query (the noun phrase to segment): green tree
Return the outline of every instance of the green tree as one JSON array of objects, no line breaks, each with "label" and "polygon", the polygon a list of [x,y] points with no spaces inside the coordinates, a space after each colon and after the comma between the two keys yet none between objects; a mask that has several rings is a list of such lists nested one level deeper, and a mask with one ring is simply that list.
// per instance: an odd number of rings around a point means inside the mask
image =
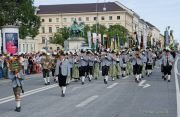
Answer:
[{"label": "green tree", "polygon": [[84,30],[84,34],[85,42],[88,43],[88,33],[87,35],[88,31],[91,31],[91,27],[89,25],[85,25]]},{"label": "green tree", "polygon": [[63,46],[64,45],[64,41],[68,39],[69,37],[69,29],[66,27],[62,28],[60,28],[57,33],[55,33],[53,38],[52,43],[59,44]]},{"label": "green tree", "polygon": [[123,44],[127,41],[127,38],[128,30],[124,27],[120,25],[112,25],[114,26],[110,26],[108,30],[108,34],[110,38],[112,38],[117,35],[119,39],[121,37]]},{"label": "green tree", "polygon": [[34,0],[1,0],[0,3],[0,26],[11,25],[19,26],[20,28],[20,38],[23,39],[27,36],[34,37],[38,34],[38,32],[40,25],[40,19],[39,17],[35,15],[36,8],[37,7],[33,6]]},{"label": "green tree", "polygon": [[91,32],[96,33],[97,31],[97,33],[102,35],[107,33],[107,29],[106,26],[102,25],[98,23],[97,26],[95,23],[91,28]]}]

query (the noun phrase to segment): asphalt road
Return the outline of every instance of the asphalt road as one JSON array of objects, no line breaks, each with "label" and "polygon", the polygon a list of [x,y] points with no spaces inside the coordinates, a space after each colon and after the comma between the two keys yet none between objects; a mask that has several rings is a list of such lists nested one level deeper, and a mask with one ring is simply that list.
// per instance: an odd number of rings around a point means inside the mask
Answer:
[{"label": "asphalt road", "polygon": [[45,86],[41,75],[26,76],[30,79],[24,81],[24,87],[26,92],[23,96],[22,103],[22,110],[20,113],[14,112],[15,104],[12,90],[11,86],[11,82],[7,80],[0,81],[0,117],[64,117],[179,117],[177,113],[179,108],[178,104],[179,104],[177,97],[179,96],[179,92],[177,92],[179,87],[177,81],[179,81],[180,76],[176,72],[180,71],[180,59],[175,66],[177,66],[177,70],[173,69],[172,73],[172,79],[170,83],[169,83],[161,78],[160,68],[156,67],[150,77],[145,77],[139,84],[134,82],[133,76],[122,78],[118,80],[112,81],[110,80],[106,86],[103,82],[103,79],[94,80],[89,84],[88,79],[82,87],[81,82],[71,82],[67,89],[66,95],[63,99],[61,96],[61,91],[57,84],[53,84],[53,80],[50,86]]}]

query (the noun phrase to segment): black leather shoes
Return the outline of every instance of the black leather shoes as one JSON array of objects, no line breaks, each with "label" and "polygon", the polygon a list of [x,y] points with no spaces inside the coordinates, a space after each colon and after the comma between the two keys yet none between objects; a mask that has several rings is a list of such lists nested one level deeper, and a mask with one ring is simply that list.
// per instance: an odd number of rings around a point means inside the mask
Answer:
[{"label": "black leather shoes", "polygon": [[62,93],[61,97],[65,97],[65,94]]},{"label": "black leather shoes", "polygon": [[21,111],[21,107],[15,107],[17,108],[13,111],[20,112]]}]

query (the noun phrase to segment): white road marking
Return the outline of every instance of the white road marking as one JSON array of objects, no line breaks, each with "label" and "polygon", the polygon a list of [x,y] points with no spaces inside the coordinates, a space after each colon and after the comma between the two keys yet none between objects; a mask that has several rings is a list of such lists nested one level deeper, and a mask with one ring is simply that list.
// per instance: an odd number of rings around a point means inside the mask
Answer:
[{"label": "white road marking", "polygon": [[146,84],[142,87],[145,88],[152,86],[149,84]]},{"label": "white road marking", "polygon": [[85,106],[96,99],[97,98],[100,96],[97,95],[90,97],[84,101],[77,105],[75,106],[79,108],[80,107],[84,107]]},{"label": "white road marking", "polygon": [[114,83],[106,88],[110,89],[114,87],[120,83]]},{"label": "white road marking", "polygon": [[123,80],[129,78],[129,76],[125,76],[127,77],[122,78]]},{"label": "white road marking", "polygon": [[[41,92],[46,90],[51,89],[58,86],[59,85],[56,84],[52,85],[45,87],[40,88],[28,91],[23,94],[22,97],[25,97],[36,93]],[[0,99],[0,104],[1,104],[14,100],[14,96],[15,95],[4,98]]]},{"label": "white road marking", "polygon": [[180,117],[180,92],[178,79],[177,74],[178,72],[177,63],[179,59],[179,58],[178,56],[175,62],[174,68],[175,76],[176,89],[176,93],[177,107],[177,117]]},{"label": "white road marking", "polygon": [[138,85],[139,86],[145,86],[143,85],[146,81],[146,80],[142,80]]}]

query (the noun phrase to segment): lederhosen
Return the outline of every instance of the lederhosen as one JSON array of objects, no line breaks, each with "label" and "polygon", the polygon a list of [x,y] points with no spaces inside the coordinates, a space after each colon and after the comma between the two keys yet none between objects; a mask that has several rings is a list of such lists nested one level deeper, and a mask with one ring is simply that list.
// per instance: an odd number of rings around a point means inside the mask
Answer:
[{"label": "lederhosen", "polygon": [[149,63],[149,57],[147,57],[146,70],[152,70],[152,64]]},{"label": "lederhosen", "polygon": [[[102,76],[108,76],[109,68],[109,66],[105,65],[103,66],[102,67]],[[106,57],[105,59],[107,59]]]},{"label": "lederhosen", "polygon": [[137,61],[136,59],[136,64],[134,65],[133,66],[133,74],[135,75],[139,75],[141,73],[140,70],[140,65],[137,64]]},{"label": "lederhosen", "polygon": [[122,71],[126,71],[126,66],[123,66],[127,64],[126,63],[124,56],[122,59],[123,64],[121,68]]},{"label": "lederhosen", "polygon": [[171,75],[172,65],[169,64],[169,61],[167,57],[166,56],[167,60],[167,63],[164,67],[164,75]]},{"label": "lederhosen", "polygon": [[[79,69],[79,73],[80,77],[85,76],[87,72],[88,71],[87,66],[80,66]],[[82,59],[80,59],[84,61],[86,60]]]},{"label": "lederhosen", "polygon": [[59,85],[60,87],[68,85],[66,83],[67,76],[63,76],[62,74],[61,67],[61,63],[59,67],[59,72],[58,79]]},{"label": "lederhosen", "polygon": [[93,66],[90,66],[89,64],[89,60],[88,62],[87,71],[87,75],[92,75],[93,73]]}]

